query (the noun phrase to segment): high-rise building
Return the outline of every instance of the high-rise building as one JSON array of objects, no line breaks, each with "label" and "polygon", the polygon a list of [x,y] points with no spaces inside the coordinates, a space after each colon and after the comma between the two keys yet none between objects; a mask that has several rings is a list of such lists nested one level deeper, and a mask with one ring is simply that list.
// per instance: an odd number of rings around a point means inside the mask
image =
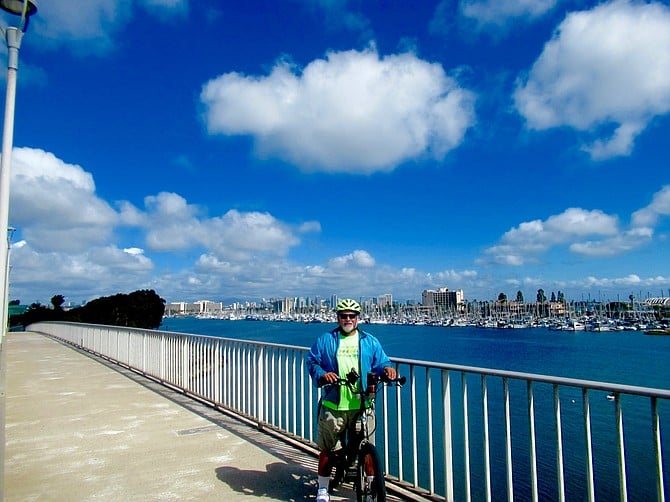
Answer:
[{"label": "high-rise building", "polygon": [[438,311],[458,310],[462,308],[464,304],[464,294],[463,290],[455,290],[451,291],[447,288],[441,288],[437,290],[424,290],[422,293],[422,303],[424,307],[432,307]]},{"label": "high-rise building", "polygon": [[382,309],[386,307],[392,307],[393,305],[393,298],[392,294],[385,294],[378,297],[377,298],[377,305]]}]

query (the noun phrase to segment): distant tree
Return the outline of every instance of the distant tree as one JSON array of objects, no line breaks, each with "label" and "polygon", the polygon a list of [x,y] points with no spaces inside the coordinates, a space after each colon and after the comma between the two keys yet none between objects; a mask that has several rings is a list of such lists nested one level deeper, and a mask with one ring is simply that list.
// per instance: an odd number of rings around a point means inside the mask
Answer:
[{"label": "distant tree", "polygon": [[565,296],[563,292],[559,291],[558,290],[557,300],[558,302],[565,303]]},{"label": "distant tree", "polygon": [[519,290],[516,295],[516,302],[523,303],[524,301],[523,293]]},{"label": "distant tree", "polygon": [[103,297],[90,301],[85,305],[66,312],[56,306],[62,306],[59,300],[63,295],[57,295],[52,298],[53,309],[37,304],[32,304],[26,312],[19,317],[18,322],[24,326],[41,321],[63,320],[75,322],[144,328],[151,329],[159,327],[161,323],[165,307],[165,300],[156,294],[154,290],[140,290],[129,294],[119,294],[109,297]]},{"label": "distant tree", "polygon": [[52,309],[38,303],[33,303],[23,314],[17,315],[13,321],[14,323],[26,326],[33,323],[43,321],[60,321],[64,318],[62,310],[60,311]]},{"label": "distant tree", "polygon": [[551,300],[549,301],[553,302],[551,303],[556,302],[556,296],[554,292],[552,292],[551,295]]},{"label": "distant tree", "polygon": [[548,315],[549,306],[545,303],[547,302],[547,298],[543,289],[538,289],[536,299],[537,303],[540,304],[538,311],[543,317]]},{"label": "distant tree", "polygon": [[119,294],[109,297],[102,297],[91,301],[81,307],[69,311],[71,320],[78,322],[144,328],[151,329],[159,327],[165,310],[165,300],[156,294],[154,290],[141,290],[128,294]]},{"label": "distant tree", "polygon": [[62,310],[62,305],[64,304],[65,300],[64,296],[62,295],[56,295],[51,298],[51,303],[53,306],[55,310]]},{"label": "distant tree", "polygon": [[629,311],[630,305],[625,302],[620,301],[612,302],[608,302],[605,307],[608,312],[616,318],[621,318],[623,313]]},{"label": "distant tree", "polygon": [[507,302],[507,296],[506,294],[501,292],[498,296],[498,302],[504,303]]},{"label": "distant tree", "polygon": [[158,295],[154,290],[141,290],[133,292],[129,296],[129,304],[131,308],[130,316],[135,322],[137,327],[150,328],[157,328],[161,324],[165,309],[165,300]]}]

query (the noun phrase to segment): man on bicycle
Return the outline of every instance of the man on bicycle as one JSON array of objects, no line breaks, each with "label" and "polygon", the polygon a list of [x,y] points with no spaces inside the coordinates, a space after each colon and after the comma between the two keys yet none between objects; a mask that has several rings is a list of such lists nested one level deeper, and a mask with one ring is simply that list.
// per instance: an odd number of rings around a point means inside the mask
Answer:
[{"label": "man on bicycle", "polygon": [[[357,423],[356,419],[361,407],[360,396],[356,394],[364,383],[359,379],[353,391],[349,386],[329,385],[334,384],[340,379],[345,379],[352,369],[364,379],[369,372],[393,381],[397,376],[396,371],[377,338],[357,328],[361,307],[354,299],[344,299],[339,301],[336,308],[338,324],[337,328],[321,335],[312,346],[307,358],[308,369],[311,377],[318,386],[326,385],[319,413],[317,442],[320,452],[318,467],[318,483],[317,502],[328,502],[330,498],[328,489],[333,462],[333,454],[342,447],[340,439],[347,430],[355,427]],[[370,413],[368,420],[374,421],[373,413]]]}]

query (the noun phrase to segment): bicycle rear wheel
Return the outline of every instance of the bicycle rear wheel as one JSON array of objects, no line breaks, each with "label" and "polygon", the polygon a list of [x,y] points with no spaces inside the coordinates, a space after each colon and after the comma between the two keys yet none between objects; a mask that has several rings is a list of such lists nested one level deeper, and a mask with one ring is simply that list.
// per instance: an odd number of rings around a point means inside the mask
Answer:
[{"label": "bicycle rear wheel", "polygon": [[[357,498],[358,502],[386,502],[386,495],[385,482],[380,460],[376,448],[371,444],[367,443],[362,446],[358,456],[356,487]],[[372,484],[367,482],[368,476],[373,476]],[[366,472],[366,465],[369,470]]]}]

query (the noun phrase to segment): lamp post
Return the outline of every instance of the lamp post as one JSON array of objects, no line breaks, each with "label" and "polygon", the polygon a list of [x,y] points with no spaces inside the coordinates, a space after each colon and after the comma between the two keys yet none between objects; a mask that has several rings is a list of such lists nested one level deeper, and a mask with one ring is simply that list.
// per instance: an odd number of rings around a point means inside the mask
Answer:
[{"label": "lamp post", "polygon": [[15,104],[18,64],[18,54],[22,38],[27,28],[29,19],[37,10],[35,2],[31,0],[0,0],[0,9],[20,17],[20,24],[16,27],[10,26],[1,30],[8,48],[7,62],[8,66],[7,73],[6,96],[3,134],[2,139],[2,155],[0,163],[0,239],[6,239],[6,242],[0,241],[0,342],[6,333],[8,323],[8,310],[9,296],[8,292],[9,248],[9,207],[10,185],[10,173],[13,142]]}]

